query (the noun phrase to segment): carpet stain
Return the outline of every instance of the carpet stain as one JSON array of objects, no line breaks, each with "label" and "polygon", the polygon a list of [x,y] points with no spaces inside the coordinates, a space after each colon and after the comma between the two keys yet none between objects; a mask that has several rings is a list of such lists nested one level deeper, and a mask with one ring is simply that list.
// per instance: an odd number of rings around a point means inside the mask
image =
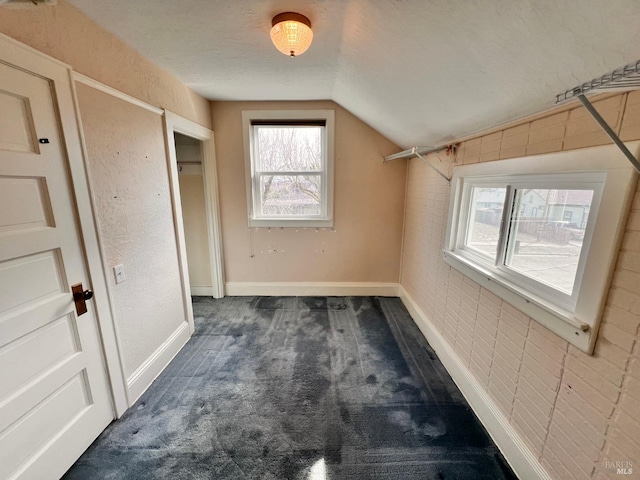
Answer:
[{"label": "carpet stain", "polygon": [[410,480],[439,479],[463,479],[510,480],[516,478],[398,298],[356,297],[235,297],[217,299],[194,297],[195,334],[139,401],[118,420],[112,423],[67,473],[64,479],[263,479],[270,480],[397,479]]}]

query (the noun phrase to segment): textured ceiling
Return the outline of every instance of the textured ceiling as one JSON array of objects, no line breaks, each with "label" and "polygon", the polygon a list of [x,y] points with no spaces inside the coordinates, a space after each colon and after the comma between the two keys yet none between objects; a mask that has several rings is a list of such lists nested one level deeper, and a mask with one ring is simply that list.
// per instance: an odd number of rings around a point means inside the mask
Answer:
[{"label": "textured ceiling", "polygon": [[[437,144],[549,108],[556,93],[640,59],[640,0],[216,0],[68,0],[86,14],[205,97],[214,100],[274,100],[333,99],[402,147]],[[311,18],[315,41],[305,54],[292,60],[278,52],[268,38],[273,15],[294,10]]]}]

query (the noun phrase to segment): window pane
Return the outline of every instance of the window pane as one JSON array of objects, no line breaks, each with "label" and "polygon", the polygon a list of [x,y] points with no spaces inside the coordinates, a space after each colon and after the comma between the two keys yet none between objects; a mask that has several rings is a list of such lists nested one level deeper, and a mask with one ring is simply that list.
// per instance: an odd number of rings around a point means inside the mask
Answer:
[{"label": "window pane", "polygon": [[322,171],[322,127],[318,126],[255,126],[258,156],[255,171]]},{"label": "window pane", "polygon": [[529,277],[549,285],[570,295],[572,294],[584,236],[593,197],[593,190],[522,189],[516,191],[514,210],[516,214],[512,222],[508,248],[508,253],[505,264],[509,267]]},{"label": "window pane", "polygon": [[261,209],[261,215],[266,216],[314,216],[321,215],[321,175],[313,175],[281,176],[269,175],[262,175],[260,179]]},{"label": "window pane", "polygon": [[483,188],[474,187],[472,190],[469,222],[465,246],[469,247],[481,253],[490,257],[495,261],[500,231],[500,227],[506,191],[506,188],[481,187]]}]

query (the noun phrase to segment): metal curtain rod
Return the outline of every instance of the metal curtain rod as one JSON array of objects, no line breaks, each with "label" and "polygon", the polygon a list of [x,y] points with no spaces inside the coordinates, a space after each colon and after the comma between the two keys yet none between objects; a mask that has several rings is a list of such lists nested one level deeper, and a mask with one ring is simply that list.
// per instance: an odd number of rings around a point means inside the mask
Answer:
[{"label": "metal curtain rod", "polygon": [[577,98],[594,119],[615,144],[629,160],[633,165],[636,170],[640,173],[640,163],[586,97],[586,94],[608,89],[635,89],[640,88],[640,60],[632,64],[627,65],[614,71],[565,91],[557,95],[555,99],[555,104],[563,103],[573,98]]},{"label": "metal curtain rod", "polygon": [[451,182],[451,178],[446,175],[436,167],[433,163],[423,156],[432,153],[444,150],[450,148],[451,144],[437,147],[416,147],[394,154],[384,157],[382,162],[387,162],[392,160],[399,159],[417,157],[424,161],[437,173],[449,183]]}]

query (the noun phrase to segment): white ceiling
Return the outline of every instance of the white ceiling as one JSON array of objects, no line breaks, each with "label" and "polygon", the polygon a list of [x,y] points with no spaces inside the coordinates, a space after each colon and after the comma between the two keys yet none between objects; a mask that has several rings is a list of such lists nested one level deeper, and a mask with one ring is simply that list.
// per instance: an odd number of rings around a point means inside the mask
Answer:
[{"label": "white ceiling", "polygon": [[[276,100],[333,99],[405,149],[417,145],[435,145],[551,107],[556,93],[640,59],[640,0],[204,0],[68,0],[86,14],[205,97],[214,100]],[[287,10],[304,14],[311,20],[315,41],[303,56],[289,59],[274,48],[269,37],[272,17]]]}]

